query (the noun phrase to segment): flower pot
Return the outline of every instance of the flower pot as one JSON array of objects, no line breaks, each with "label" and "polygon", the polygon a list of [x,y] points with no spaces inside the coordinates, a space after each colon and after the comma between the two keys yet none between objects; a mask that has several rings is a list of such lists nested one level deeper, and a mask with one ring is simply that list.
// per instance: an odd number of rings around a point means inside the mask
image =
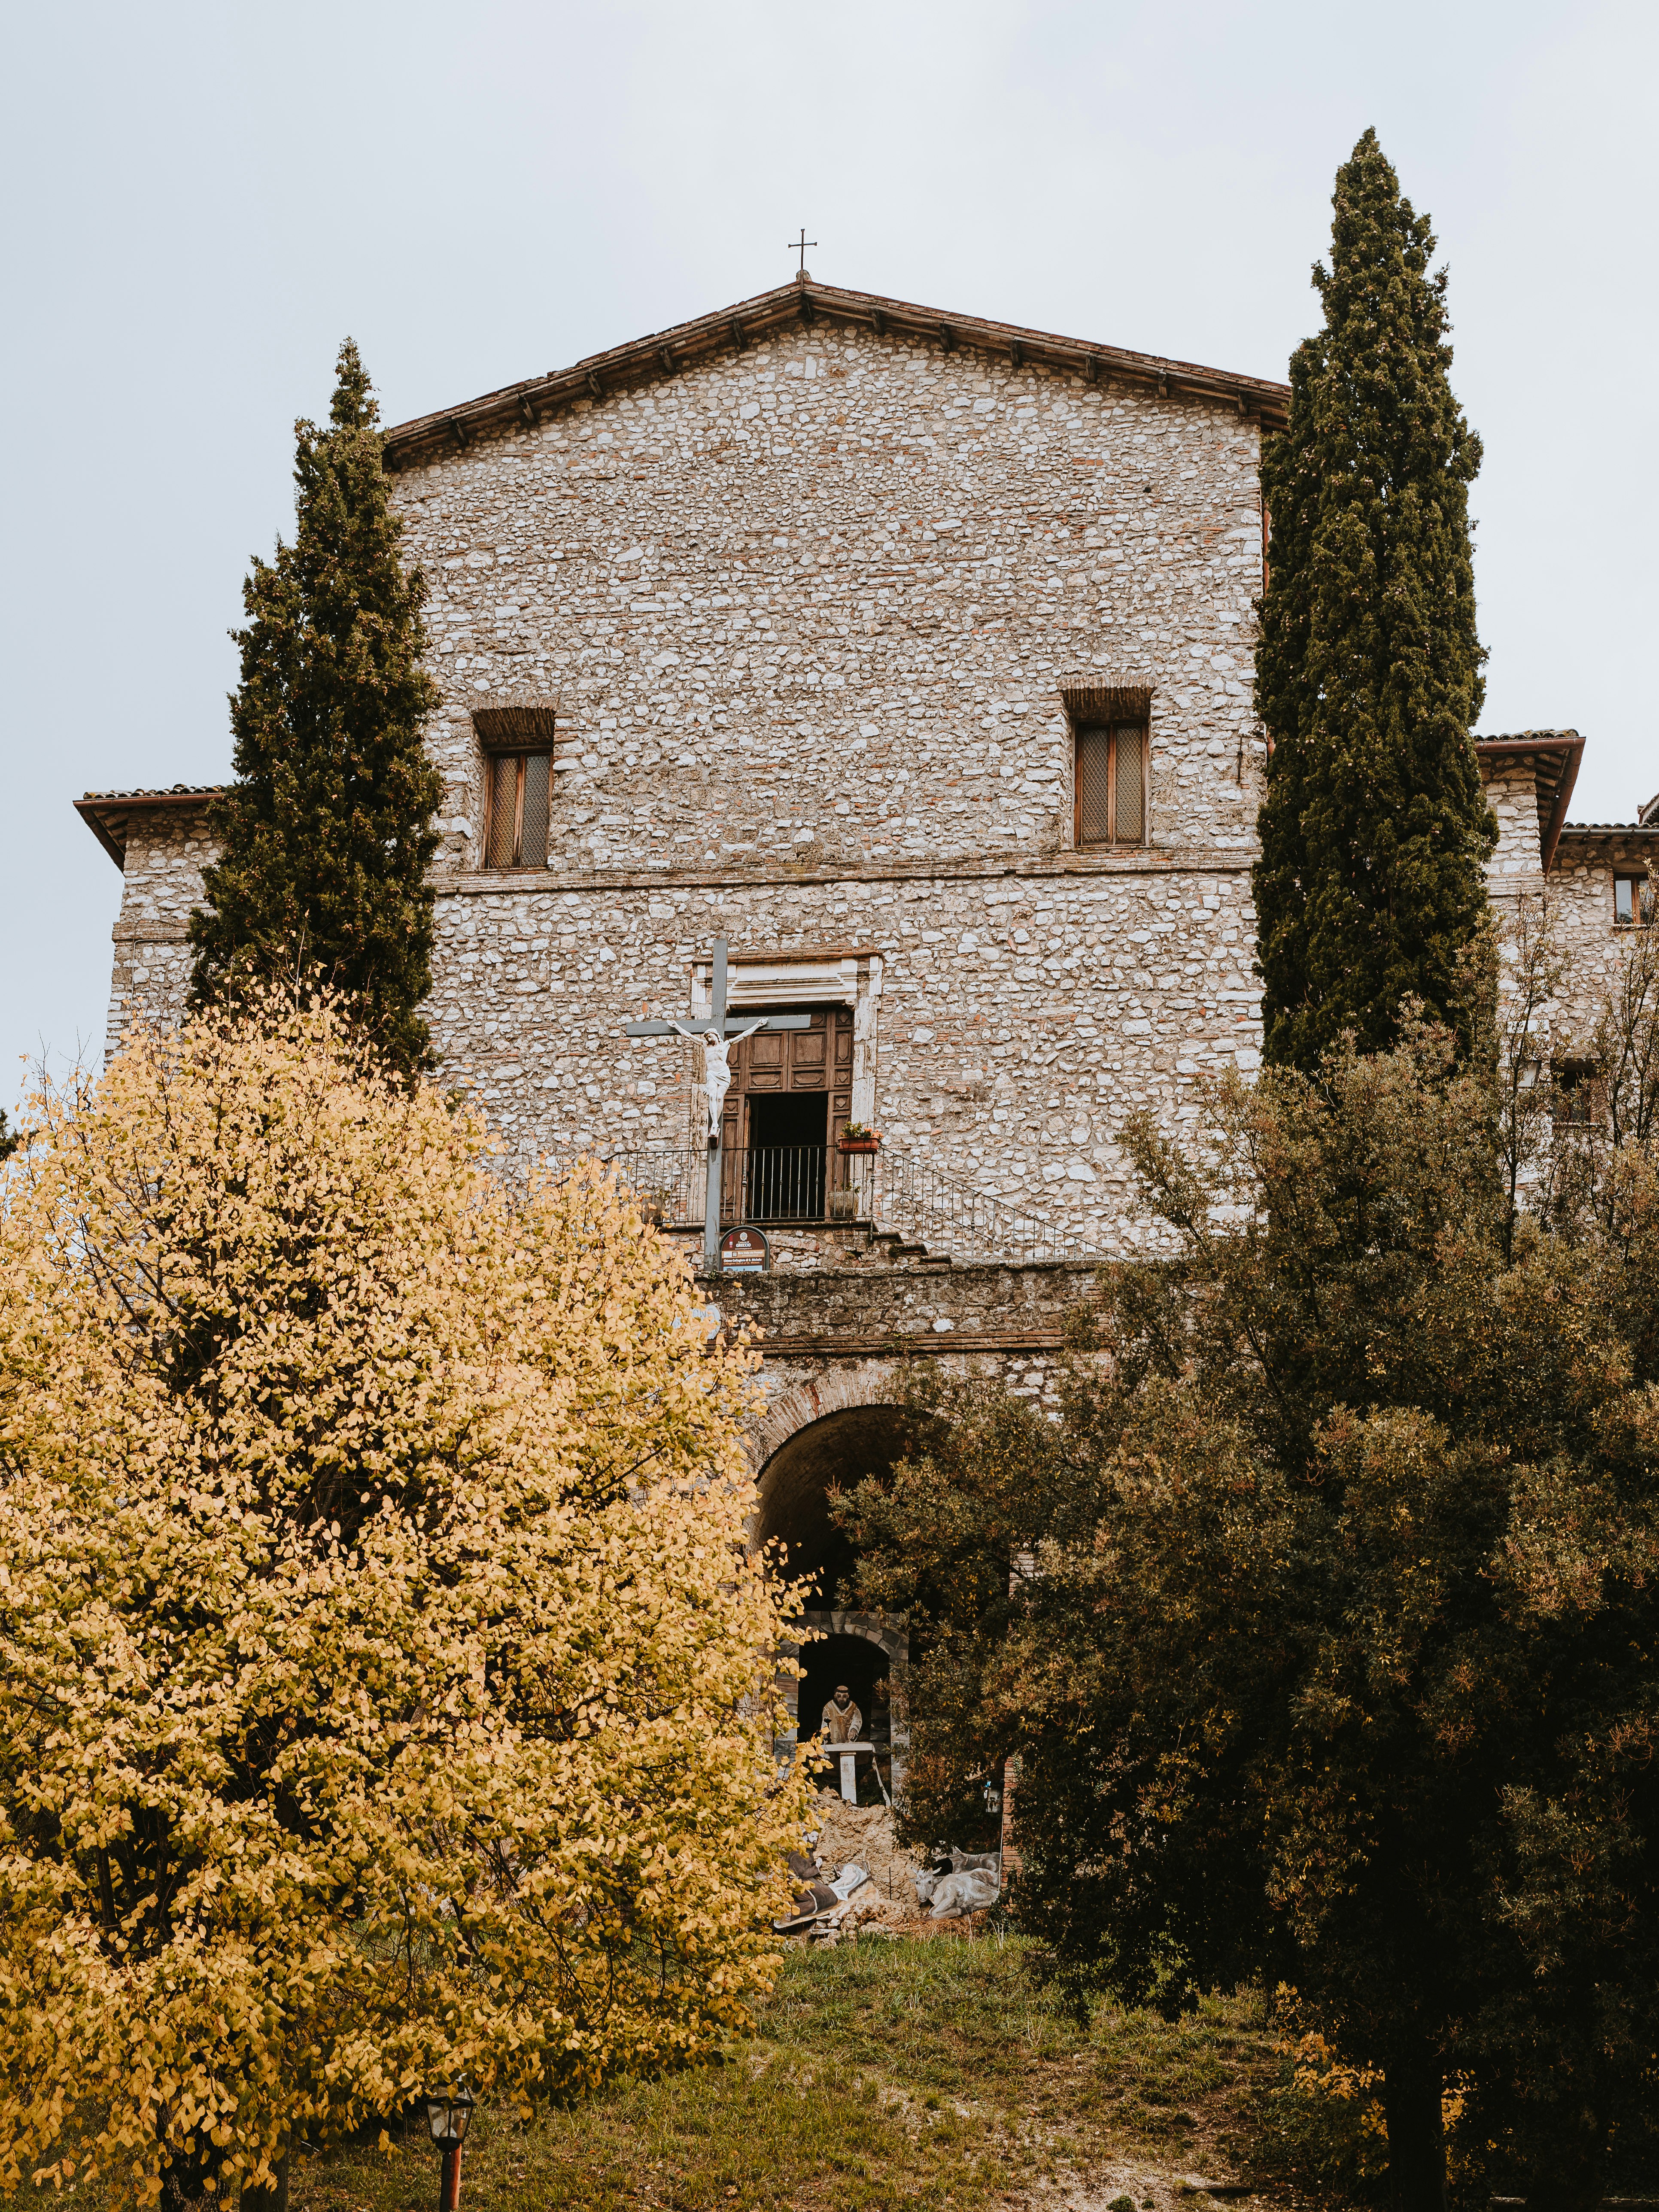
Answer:
[{"label": "flower pot", "polygon": [[837,1150],[844,1155],[869,1155],[876,1153],[879,1148],[879,1139],[852,1140],[842,1139],[838,1141]]}]

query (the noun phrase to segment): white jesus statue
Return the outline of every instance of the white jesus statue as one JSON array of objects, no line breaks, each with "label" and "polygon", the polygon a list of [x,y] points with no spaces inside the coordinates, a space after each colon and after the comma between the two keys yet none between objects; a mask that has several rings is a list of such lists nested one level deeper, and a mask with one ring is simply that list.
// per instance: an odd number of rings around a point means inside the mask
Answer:
[{"label": "white jesus statue", "polygon": [[731,1048],[766,1025],[764,1017],[727,1039],[713,1028],[699,1031],[695,1025],[675,1021],[671,1025],[686,1037],[702,1042],[705,1054],[705,1083],[708,1115],[708,1141],[712,1146],[720,1137],[724,1103],[732,1079],[729,1057]]}]

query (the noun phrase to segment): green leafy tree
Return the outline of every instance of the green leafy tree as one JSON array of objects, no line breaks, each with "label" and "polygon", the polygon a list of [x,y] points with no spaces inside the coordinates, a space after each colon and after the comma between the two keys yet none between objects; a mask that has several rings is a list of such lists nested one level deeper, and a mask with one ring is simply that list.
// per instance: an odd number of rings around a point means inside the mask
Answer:
[{"label": "green leafy tree", "polygon": [[1292,356],[1288,428],[1266,443],[1261,475],[1272,528],[1269,581],[1261,603],[1255,698],[1271,745],[1255,878],[1267,1061],[1313,1070],[1346,1030],[1368,1051],[1391,1042],[1403,1000],[1414,995],[1468,1038],[1472,1018],[1457,1002],[1458,962],[1486,911],[1482,867],[1496,834],[1469,738],[1483,696],[1467,497],[1481,453],[1449,388],[1445,273],[1428,270],[1435,242],[1369,130],[1336,178],[1331,267],[1314,270],[1326,322]]},{"label": "green leafy tree", "polygon": [[[1638,2158],[1659,2095],[1659,1365],[1650,1287],[1659,1255],[1659,1178],[1650,1145],[1597,1136],[1570,1174],[1547,1176],[1556,1225],[1512,1214],[1488,1061],[1455,1073],[1451,1034],[1419,1023],[1387,1054],[1334,1054],[1316,1078],[1287,1069],[1220,1091],[1206,1152],[1192,1158],[1141,1126],[1134,1154],[1172,1258],[1115,1270],[1103,1314],[1104,1370],[1081,1363],[1060,1423],[996,1399],[945,1395],[922,1408],[911,1460],[843,1507],[861,1550],[860,1601],[909,1613],[923,1655],[914,1677],[910,1829],[930,1841],[963,1817],[971,1778],[1018,1755],[1018,1915],[1051,1945],[1079,2001],[1100,1986],[1176,2008],[1198,1988],[1253,1978],[1295,1986],[1304,2017],[1358,2063],[1380,2069],[1395,2203],[1438,2212],[1446,2185],[1442,2095],[1462,2090],[1459,2157],[1521,2183],[1533,2205],[1591,2206],[1614,2163]],[[1624,1091],[1626,1129],[1644,1127],[1655,1085],[1652,993],[1624,992],[1607,1085]]]},{"label": "green leafy tree", "polygon": [[204,876],[208,907],[191,916],[193,1007],[240,996],[276,973],[308,975],[356,1000],[365,1028],[388,1063],[406,1072],[431,1065],[428,1034],[417,1012],[430,987],[433,896],[425,878],[439,840],[434,824],[441,782],[422,745],[422,728],[439,695],[422,667],[424,580],[398,560],[401,523],[389,508],[376,403],[354,343],[342,346],[328,428],[296,423],[296,534],[270,564],[256,557],[243,592],[249,626],[239,632],[242,682],[231,700],[236,781],[212,810],[221,856]]}]

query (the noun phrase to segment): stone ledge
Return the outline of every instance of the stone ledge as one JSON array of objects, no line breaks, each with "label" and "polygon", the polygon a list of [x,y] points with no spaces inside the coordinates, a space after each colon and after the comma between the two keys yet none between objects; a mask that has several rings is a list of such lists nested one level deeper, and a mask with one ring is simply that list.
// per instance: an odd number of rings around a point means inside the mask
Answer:
[{"label": "stone ledge", "polygon": [[572,873],[555,870],[448,872],[432,876],[434,896],[657,890],[665,888],[787,888],[804,884],[896,881],[1042,880],[1154,875],[1247,873],[1255,864],[1256,848],[1193,846],[1154,849],[1123,855],[1064,854],[1048,858],[990,860],[943,855],[920,860],[755,868],[656,869]]},{"label": "stone ledge", "polygon": [[754,1276],[696,1270],[699,1283],[731,1288],[734,1295],[769,1297],[775,1301],[793,1296],[833,1294],[853,1285],[896,1284],[908,1289],[919,1277],[958,1287],[982,1285],[1012,1277],[1058,1278],[1066,1276],[1079,1279],[1079,1291],[1091,1287],[1096,1274],[1115,1264],[1110,1254],[1048,1259],[1001,1258],[953,1261],[947,1267],[942,1260],[933,1266],[908,1267],[863,1261],[853,1264],[797,1270],[780,1268]]},{"label": "stone ledge", "polygon": [[757,1336],[750,1334],[739,1338],[744,1347],[767,1358],[905,1358],[979,1352],[1029,1352],[1065,1351],[1067,1342],[1063,1332],[1054,1330],[998,1331],[956,1328],[938,1332],[925,1325],[914,1331],[867,1335]]},{"label": "stone ledge", "polygon": [[1067,1313],[1091,1302],[1102,1270],[1098,1262],[974,1262],[936,1270],[827,1268],[795,1274],[699,1279],[699,1287],[717,1306],[724,1320],[765,1363],[801,1359],[896,1361],[980,1354],[1051,1353],[1066,1349]]}]

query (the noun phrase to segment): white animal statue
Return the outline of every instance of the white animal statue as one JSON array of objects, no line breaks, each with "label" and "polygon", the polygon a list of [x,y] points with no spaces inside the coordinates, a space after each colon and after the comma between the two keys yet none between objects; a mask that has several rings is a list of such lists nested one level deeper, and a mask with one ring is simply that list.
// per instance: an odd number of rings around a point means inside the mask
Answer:
[{"label": "white animal statue", "polygon": [[952,1849],[953,1869],[949,1874],[920,1873],[913,1878],[918,1903],[929,1908],[930,1917],[964,1917],[995,1905],[1000,1893],[1000,1854],[969,1854]]}]

